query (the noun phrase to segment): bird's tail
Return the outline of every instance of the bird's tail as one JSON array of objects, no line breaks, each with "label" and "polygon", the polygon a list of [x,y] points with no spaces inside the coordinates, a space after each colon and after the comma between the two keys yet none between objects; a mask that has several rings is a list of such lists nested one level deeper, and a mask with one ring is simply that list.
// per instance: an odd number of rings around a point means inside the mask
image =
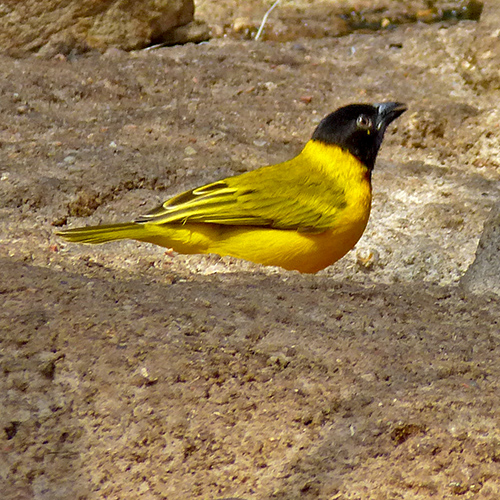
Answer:
[{"label": "bird's tail", "polygon": [[94,244],[98,244],[116,240],[129,239],[140,240],[144,235],[144,226],[141,224],[133,223],[124,223],[108,225],[91,226],[69,229],[58,232],[56,234],[71,242]]}]

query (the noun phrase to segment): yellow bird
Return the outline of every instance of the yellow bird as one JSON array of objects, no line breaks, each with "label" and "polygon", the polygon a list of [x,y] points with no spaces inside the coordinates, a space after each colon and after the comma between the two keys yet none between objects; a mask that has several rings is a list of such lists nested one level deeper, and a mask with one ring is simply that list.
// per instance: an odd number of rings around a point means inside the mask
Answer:
[{"label": "yellow bird", "polygon": [[307,273],[314,273],[334,263],[351,250],[364,232],[369,217],[372,197],[371,175],[386,127],[406,110],[406,106],[395,101],[372,105],[354,104],[343,107],[332,113],[321,121],[300,154],[290,160],[211,183],[174,196],[155,209],[132,222],[67,229],[57,233],[68,241],[95,244],[124,239],[131,239],[151,243],[172,249],[183,254],[210,254],[227,255],[266,265],[271,265]]}]

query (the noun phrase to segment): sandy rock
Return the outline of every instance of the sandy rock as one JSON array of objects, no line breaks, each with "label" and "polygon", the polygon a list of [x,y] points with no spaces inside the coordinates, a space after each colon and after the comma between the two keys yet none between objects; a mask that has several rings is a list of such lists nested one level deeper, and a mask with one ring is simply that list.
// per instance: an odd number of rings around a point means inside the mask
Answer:
[{"label": "sandy rock", "polygon": [[500,86],[500,4],[497,2],[488,2],[485,6],[477,32],[468,50],[462,63],[462,70],[464,78],[467,82],[479,89],[498,89]]},{"label": "sandy rock", "polygon": [[[466,76],[467,81],[480,89],[498,89],[500,82],[500,28],[500,5],[496,2],[490,2],[486,4],[479,28],[474,42],[471,47],[469,55]],[[474,293],[485,293],[492,292],[500,295],[500,203],[491,209],[489,217],[485,223],[483,232],[477,248],[475,260],[460,281],[461,285],[467,290]]]},{"label": "sandy rock", "polygon": [[[122,2],[115,0],[105,0],[97,2],[89,0],[62,2],[53,0],[33,1],[26,0],[3,5],[0,20],[0,47],[7,53],[18,55],[29,52],[37,52],[45,56],[50,56],[93,49],[104,50],[109,47],[115,47],[126,50],[141,48],[155,42],[160,43],[171,30],[191,22],[194,14],[193,0],[150,0],[142,2]],[[177,35],[177,44],[188,40]]]},{"label": "sandy rock", "polygon": [[479,242],[476,254],[476,258],[461,280],[461,284],[468,290],[475,293],[483,293],[492,292],[500,295],[500,203],[493,208],[488,219],[485,224],[483,233]]},{"label": "sandy rock", "polygon": [[[460,22],[447,27],[421,24],[336,38],[258,43],[227,38],[133,53],[112,49],[78,58],[0,57],[0,394],[1,498],[55,500],[71,498],[296,500],[404,498],[410,500],[500,498],[500,450],[498,439],[500,376],[498,329],[500,297],[483,294],[465,296],[456,284],[471,263],[489,210],[500,200],[499,86],[469,84],[462,67],[469,49],[482,47],[481,23]],[[62,226],[117,222],[145,213],[172,195],[212,181],[291,158],[299,151],[321,118],[343,104],[402,99],[410,108],[387,133],[373,176],[374,205],[370,222],[356,251],[318,275],[304,275],[213,256],[182,256],[153,245],[125,242],[92,247],[66,244],[53,233]],[[468,73],[480,83],[487,74],[470,66]]]}]

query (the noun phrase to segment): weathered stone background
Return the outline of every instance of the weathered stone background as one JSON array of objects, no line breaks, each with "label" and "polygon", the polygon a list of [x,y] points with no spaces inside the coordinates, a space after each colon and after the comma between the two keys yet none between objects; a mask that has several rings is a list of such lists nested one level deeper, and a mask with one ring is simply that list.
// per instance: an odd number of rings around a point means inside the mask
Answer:
[{"label": "weathered stone background", "polygon": [[[407,24],[376,32],[356,32],[344,37],[300,38],[288,42],[214,39],[208,43],[147,50],[64,51],[20,58],[0,55],[0,483],[4,499],[211,499],[233,497],[245,499],[492,499],[500,497],[499,463],[500,305],[498,296],[482,284],[488,271],[471,276],[475,295],[461,278],[474,260],[484,223],[499,199],[500,148],[498,6],[490,2],[480,23]],[[161,248],[129,242],[93,247],[65,244],[53,234],[62,225],[122,220],[143,213],[166,197],[199,184],[294,156],[309,137],[319,119],[337,107],[355,101],[404,100],[410,108],[388,132],[373,178],[375,200],[370,224],[357,249],[337,264],[313,277],[216,257],[170,255]],[[489,270],[499,269],[493,253],[486,254]],[[499,234],[493,221],[486,234]],[[485,236],[483,248],[496,244]],[[282,10],[272,18],[284,23]]]}]

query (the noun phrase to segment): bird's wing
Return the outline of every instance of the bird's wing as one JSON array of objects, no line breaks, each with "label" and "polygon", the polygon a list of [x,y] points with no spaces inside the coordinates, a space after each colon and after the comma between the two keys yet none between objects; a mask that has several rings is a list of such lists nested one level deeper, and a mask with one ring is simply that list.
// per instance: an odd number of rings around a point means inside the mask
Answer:
[{"label": "bird's wing", "polygon": [[287,162],[263,168],[196,188],[173,197],[152,211],[136,220],[139,223],[167,224],[172,223],[210,223],[226,225],[241,225],[291,229],[307,232],[321,232],[333,226],[337,212],[346,206],[342,187],[331,185],[331,180],[327,181],[316,171],[306,172],[308,165],[297,164],[297,157]]}]

